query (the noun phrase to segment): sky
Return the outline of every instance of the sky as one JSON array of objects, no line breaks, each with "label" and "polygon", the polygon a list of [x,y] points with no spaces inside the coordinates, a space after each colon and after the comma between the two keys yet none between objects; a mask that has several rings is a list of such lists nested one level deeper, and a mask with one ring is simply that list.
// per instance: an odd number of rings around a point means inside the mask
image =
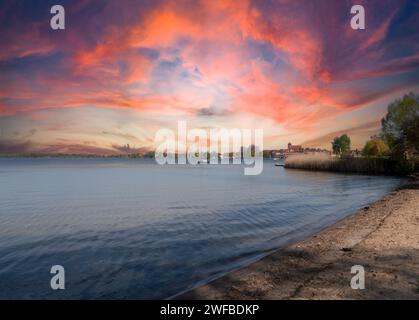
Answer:
[{"label": "sky", "polygon": [[[157,0],[77,0],[44,1],[0,0],[0,153],[85,153],[106,154],[123,153],[136,151],[153,150],[155,133],[162,128],[176,129],[179,120],[186,121],[188,128],[219,128],[264,129],[264,149],[285,148],[288,142],[309,147],[329,148],[334,136],[344,133],[350,134],[353,148],[361,148],[367,139],[378,132],[388,104],[408,92],[419,92],[419,2],[403,0],[309,0],[242,0],[238,1],[204,0],[185,1]],[[50,8],[56,4],[64,5],[66,17],[66,30],[52,30],[50,26]],[[366,30],[352,30],[350,8],[355,4],[363,5],[366,12]]]}]

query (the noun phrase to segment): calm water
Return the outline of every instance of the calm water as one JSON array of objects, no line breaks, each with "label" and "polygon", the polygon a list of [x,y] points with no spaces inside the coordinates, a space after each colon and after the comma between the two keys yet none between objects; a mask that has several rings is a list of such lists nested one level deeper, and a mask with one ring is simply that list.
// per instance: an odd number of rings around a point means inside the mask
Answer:
[{"label": "calm water", "polygon": [[[244,176],[242,166],[157,166],[154,161],[105,159],[1,159],[0,164],[0,298],[166,298],[253,261],[281,246],[312,233],[378,199],[401,183],[400,178],[376,177],[296,171],[273,166],[273,162],[265,161],[264,170],[260,176]],[[50,289],[50,267],[55,264],[64,265],[66,272],[66,290],[54,291]]]}]

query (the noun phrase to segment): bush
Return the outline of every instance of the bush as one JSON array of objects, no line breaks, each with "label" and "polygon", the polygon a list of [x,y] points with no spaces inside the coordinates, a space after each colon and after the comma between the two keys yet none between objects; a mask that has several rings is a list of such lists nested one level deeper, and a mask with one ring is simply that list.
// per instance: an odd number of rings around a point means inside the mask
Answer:
[{"label": "bush", "polygon": [[388,146],[383,140],[379,139],[373,139],[368,141],[367,142],[362,150],[362,154],[367,157],[380,157],[388,155],[390,150]]}]

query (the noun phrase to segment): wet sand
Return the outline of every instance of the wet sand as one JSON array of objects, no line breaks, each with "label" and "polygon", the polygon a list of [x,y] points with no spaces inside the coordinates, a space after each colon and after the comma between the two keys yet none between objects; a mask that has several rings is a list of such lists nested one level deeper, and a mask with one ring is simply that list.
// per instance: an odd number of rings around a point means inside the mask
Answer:
[{"label": "wet sand", "polygon": [[[419,299],[419,182],[415,181],[391,193],[381,200],[363,209],[307,239],[280,250],[244,268],[226,275],[214,281],[181,295],[176,299]],[[350,285],[352,275],[350,271],[353,265],[362,265],[365,270],[365,290],[353,290]]]}]

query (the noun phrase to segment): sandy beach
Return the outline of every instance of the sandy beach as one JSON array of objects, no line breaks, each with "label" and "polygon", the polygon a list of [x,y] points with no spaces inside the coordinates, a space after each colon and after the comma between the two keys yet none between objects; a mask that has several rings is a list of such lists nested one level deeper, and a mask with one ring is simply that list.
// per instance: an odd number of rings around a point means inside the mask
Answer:
[{"label": "sandy beach", "polygon": [[[316,234],[305,240],[281,249],[257,262],[177,297],[177,299],[419,299],[419,182],[416,180],[389,194],[384,198]],[[365,270],[365,290],[353,290],[350,285],[352,275],[350,271],[353,265],[362,265]]]}]

